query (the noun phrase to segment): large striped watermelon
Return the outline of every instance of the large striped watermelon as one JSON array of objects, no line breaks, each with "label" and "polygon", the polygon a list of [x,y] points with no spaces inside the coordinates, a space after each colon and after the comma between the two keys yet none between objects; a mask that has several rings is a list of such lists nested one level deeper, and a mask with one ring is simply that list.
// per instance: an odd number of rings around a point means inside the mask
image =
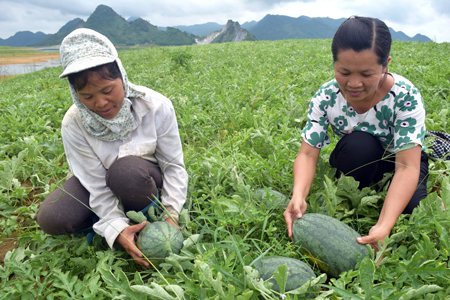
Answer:
[{"label": "large striped watermelon", "polygon": [[292,258],[283,257],[277,256],[279,257],[267,257],[261,259],[255,263],[255,269],[259,271],[260,277],[265,281],[270,279],[273,284],[272,289],[280,293],[279,285],[273,277],[273,273],[278,271],[278,266],[282,265],[287,264],[288,270],[288,276],[285,291],[287,292],[298,288],[310,280],[316,277],[315,274],[309,266],[303,262],[299,260]]},{"label": "large striped watermelon", "polygon": [[324,272],[333,277],[338,277],[342,272],[354,269],[359,259],[362,260],[369,252],[367,246],[359,244],[355,239],[361,235],[347,225],[333,218],[326,215],[310,213],[295,221],[293,225],[293,238],[295,243],[301,247],[301,251],[305,255]]},{"label": "large striped watermelon", "polygon": [[169,252],[165,248],[167,240],[170,244],[171,251],[176,254],[179,254],[183,244],[184,239],[181,231],[172,224],[162,221],[156,221],[158,222],[147,223],[143,230],[139,233],[136,245],[151,262],[156,265],[164,261],[165,258],[169,256]]}]

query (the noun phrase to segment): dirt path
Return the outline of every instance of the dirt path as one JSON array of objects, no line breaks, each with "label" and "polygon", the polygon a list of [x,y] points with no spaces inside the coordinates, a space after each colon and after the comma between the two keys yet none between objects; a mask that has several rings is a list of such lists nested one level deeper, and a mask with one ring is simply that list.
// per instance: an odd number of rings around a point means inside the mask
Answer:
[{"label": "dirt path", "polygon": [[4,266],[4,259],[7,252],[12,250],[16,248],[17,247],[16,243],[18,243],[18,238],[16,234],[14,233],[9,237],[0,237],[0,265],[3,266]]},{"label": "dirt path", "polygon": [[54,54],[43,54],[24,56],[6,56],[4,57],[0,56],[0,65],[19,64],[36,63],[43,62],[54,59],[59,59],[60,57],[59,53],[55,52]]}]

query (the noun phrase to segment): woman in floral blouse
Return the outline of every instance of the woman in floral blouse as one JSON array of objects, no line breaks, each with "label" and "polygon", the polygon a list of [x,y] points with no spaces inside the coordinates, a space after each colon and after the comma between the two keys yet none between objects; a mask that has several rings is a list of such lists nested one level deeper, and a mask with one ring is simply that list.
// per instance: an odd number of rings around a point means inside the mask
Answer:
[{"label": "woman in floral blouse", "polygon": [[330,165],[337,169],[336,173],[354,177],[359,183],[360,188],[366,187],[381,180],[385,172],[394,172],[377,224],[371,228],[369,235],[357,239],[359,243],[376,245],[378,241],[389,235],[400,214],[409,213],[427,196],[426,185],[426,177],[428,173],[428,159],[422,148],[425,132],[425,110],[423,100],[419,92],[410,81],[399,75],[387,72],[390,59],[391,35],[385,23],[377,19],[362,17],[351,17],[342,24],[335,34],[332,44],[335,78],[321,86],[310,102],[307,122],[302,132],[303,141],[294,165],[294,179],[293,196],[284,214],[289,236],[292,237],[292,223],[306,212],[307,204],[306,199],[314,178],[317,160],[321,149],[330,143],[328,132],[329,126],[340,139],[330,156]]}]

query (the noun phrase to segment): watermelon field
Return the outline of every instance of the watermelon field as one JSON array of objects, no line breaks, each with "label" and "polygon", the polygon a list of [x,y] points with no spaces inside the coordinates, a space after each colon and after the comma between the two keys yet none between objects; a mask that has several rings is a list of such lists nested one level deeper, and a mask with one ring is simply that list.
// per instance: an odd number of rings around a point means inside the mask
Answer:
[{"label": "watermelon field", "polygon": [[[52,68],[0,81],[0,287],[0,299],[160,299],[164,300],[223,299],[227,300],[270,299],[360,299],[450,299],[450,209],[444,210],[441,205],[450,208],[450,161],[430,160],[429,195],[411,215],[402,215],[377,255],[372,251],[351,270],[332,277],[318,269],[319,261],[311,261],[288,236],[283,215],[284,207],[274,190],[290,198],[293,164],[301,143],[301,131],[305,123],[309,100],[323,83],[333,77],[331,40],[283,40],[216,44],[199,46],[159,47],[119,52],[131,82],[149,87],[171,98],[176,111],[189,180],[187,208],[189,212],[183,225],[184,247],[178,255],[172,254],[157,268],[146,269],[136,264],[119,245],[113,252],[98,234],[90,245],[82,235],[50,236],[42,232],[33,219],[42,200],[65,180],[68,170],[60,134],[61,120],[72,103],[66,80],[57,79],[63,68]],[[450,43],[394,42],[388,71],[406,76],[421,91],[427,111],[426,129],[450,132]],[[376,187],[358,190],[356,181],[349,177],[336,178],[327,161],[337,138],[332,135],[332,144],[321,151],[316,176],[308,200],[308,213],[318,213],[330,216],[348,225],[362,235],[366,235],[377,220],[387,188],[377,192]],[[280,266],[270,280],[263,280],[254,268],[261,260],[275,256],[290,258],[309,264],[316,277],[289,292],[284,290],[289,266]],[[324,238],[339,246],[340,240],[324,231]],[[274,282],[281,288],[275,292]]]}]

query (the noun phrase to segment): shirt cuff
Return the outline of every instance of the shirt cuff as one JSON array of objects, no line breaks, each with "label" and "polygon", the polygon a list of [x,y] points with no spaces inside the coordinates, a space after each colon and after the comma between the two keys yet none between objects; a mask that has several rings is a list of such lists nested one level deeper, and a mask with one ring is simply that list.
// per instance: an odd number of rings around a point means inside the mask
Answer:
[{"label": "shirt cuff", "polygon": [[122,219],[117,219],[115,220],[109,221],[103,233],[104,233],[104,237],[106,240],[109,246],[113,251],[114,249],[113,245],[118,236],[125,228],[129,226],[127,222]]},{"label": "shirt cuff", "polygon": [[169,218],[171,217],[167,214],[169,213],[173,219],[177,222],[178,222],[179,217],[179,213],[174,209],[170,206],[165,206],[165,208],[167,211],[164,215],[162,219],[163,220],[165,221],[168,217]]}]

